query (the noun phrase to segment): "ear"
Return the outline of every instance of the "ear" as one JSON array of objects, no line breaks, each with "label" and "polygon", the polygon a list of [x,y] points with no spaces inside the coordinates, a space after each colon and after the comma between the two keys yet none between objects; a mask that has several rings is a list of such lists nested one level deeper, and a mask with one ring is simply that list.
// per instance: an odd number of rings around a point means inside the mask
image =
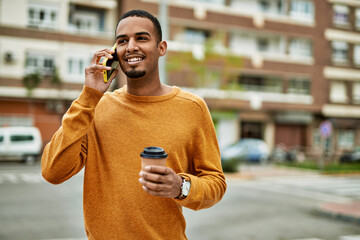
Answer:
[{"label": "ear", "polygon": [[167,50],[167,45],[166,41],[161,41],[158,45],[159,54],[160,56],[164,56],[166,54]]}]

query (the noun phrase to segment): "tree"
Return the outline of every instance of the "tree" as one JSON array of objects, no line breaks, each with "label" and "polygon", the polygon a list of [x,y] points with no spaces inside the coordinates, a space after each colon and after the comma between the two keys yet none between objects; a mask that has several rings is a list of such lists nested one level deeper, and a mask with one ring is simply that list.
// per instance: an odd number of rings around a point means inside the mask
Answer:
[{"label": "tree", "polygon": [[[30,97],[32,96],[32,91],[36,88],[43,82],[44,78],[45,77],[41,74],[40,70],[38,70],[33,73],[26,74],[22,79],[23,85],[27,90],[27,94],[29,98]],[[53,85],[54,85],[59,89],[61,88],[61,84],[62,82],[58,72],[57,68],[55,67],[52,74],[49,76],[50,84]]]},{"label": "tree", "polygon": [[27,94],[29,98],[30,96],[31,98],[33,89],[34,89],[39,86],[42,81],[42,76],[40,72],[38,71],[36,71],[36,72],[28,74],[27,74],[23,77],[23,81],[22,81],[24,86],[27,90]]},{"label": "tree", "polygon": [[191,80],[197,83],[194,87],[214,87],[226,89],[240,89],[239,85],[236,82],[236,78],[238,74],[238,69],[241,69],[242,65],[242,59],[238,56],[231,54],[228,50],[220,49],[216,46],[217,38],[206,41],[202,49],[194,49],[198,50],[200,57],[195,57],[193,52],[185,51],[172,54],[168,56],[167,69],[168,73],[174,73],[182,71],[186,71],[191,73]]}]

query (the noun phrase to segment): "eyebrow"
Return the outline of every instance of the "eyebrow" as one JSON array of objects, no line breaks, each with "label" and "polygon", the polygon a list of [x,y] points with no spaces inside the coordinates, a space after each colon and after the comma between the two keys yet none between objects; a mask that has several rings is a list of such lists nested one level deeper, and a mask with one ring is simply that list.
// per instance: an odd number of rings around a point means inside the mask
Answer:
[{"label": "eyebrow", "polygon": [[[149,33],[144,31],[145,32],[138,32],[134,34],[137,36],[142,35],[146,35],[151,36]],[[127,37],[129,35],[123,34],[116,36],[116,39]]]}]

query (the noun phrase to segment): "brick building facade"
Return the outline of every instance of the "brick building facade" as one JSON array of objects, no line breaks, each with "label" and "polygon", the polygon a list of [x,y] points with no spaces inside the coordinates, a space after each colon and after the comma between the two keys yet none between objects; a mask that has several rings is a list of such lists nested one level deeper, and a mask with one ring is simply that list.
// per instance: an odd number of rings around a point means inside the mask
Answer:
[{"label": "brick building facade", "polygon": [[[206,100],[212,113],[221,148],[242,138],[254,137],[264,139],[271,149],[281,144],[289,149],[299,147],[308,154],[320,155],[326,145],[336,154],[360,144],[359,120],[360,112],[360,2],[352,0],[182,0],[167,0],[168,24],[167,84],[180,86],[201,96]],[[158,16],[160,0],[107,0],[91,1],[21,0],[22,4],[0,0],[0,125],[16,125],[25,124],[38,126],[43,134],[44,142],[48,141],[60,124],[62,114],[81,91],[83,80],[83,70],[95,50],[112,46],[114,30],[121,13],[131,9],[144,9]],[[28,91],[23,87],[23,78],[40,67],[43,73],[49,70],[40,85],[33,89],[31,98],[27,98]],[[206,62],[206,71],[200,71],[185,64],[183,68],[171,69],[171,65],[176,64],[176,59],[188,59],[189,54],[198,60],[200,70],[202,63]],[[333,127],[332,136],[327,139],[320,138],[319,127],[324,120],[330,121]],[[208,62],[204,53],[209,40],[219,59]],[[225,66],[222,59],[229,55],[242,61]],[[51,84],[56,69],[62,84]],[[125,82],[121,75],[112,88],[120,87]]]}]

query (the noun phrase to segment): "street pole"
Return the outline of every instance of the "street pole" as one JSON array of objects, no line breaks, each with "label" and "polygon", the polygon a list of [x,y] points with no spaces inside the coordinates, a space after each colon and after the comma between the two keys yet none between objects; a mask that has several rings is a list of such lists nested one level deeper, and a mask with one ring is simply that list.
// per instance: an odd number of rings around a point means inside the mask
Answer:
[{"label": "street pole", "polygon": [[319,129],[321,138],[322,152],[323,150],[322,155],[320,158],[319,166],[319,170],[322,172],[324,170],[324,166],[328,159],[329,155],[329,146],[328,144],[332,134],[333,129],[332,124],[329,120],[326,120],[320,123]]},{"label": "street pole", "polygon": [[[159,3],[159,19],[162,29],[162,37],[164,41],[167,41],[169,39],[168,28],[168,13],[167,0],[161,0]],[[160,80],[165,84],[167,84],[168,83],[166,71],[166,54],[160,58],[159,63],[159,70]]]}]

